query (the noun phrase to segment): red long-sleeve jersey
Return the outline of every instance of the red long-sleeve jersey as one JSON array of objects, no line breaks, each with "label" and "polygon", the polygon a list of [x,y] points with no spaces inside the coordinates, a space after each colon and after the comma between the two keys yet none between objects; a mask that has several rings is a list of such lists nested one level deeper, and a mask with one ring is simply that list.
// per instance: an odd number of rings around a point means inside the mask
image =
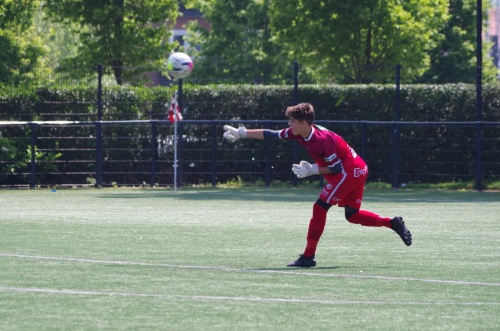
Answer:
[{"label": "red long-sleeve jersey", "polygon": [[280,130],[279,135],[280,139],[287,140],[296,140],[307,152],[319,167],[328,167],[335,170],[340,163],[342,173],[346,172],[357,177],[356,171],[366,171],[366,164],[346,142],[341,136],[319,125],[313,125],[311,135],[307,138],[293,134],[290,128]]}]

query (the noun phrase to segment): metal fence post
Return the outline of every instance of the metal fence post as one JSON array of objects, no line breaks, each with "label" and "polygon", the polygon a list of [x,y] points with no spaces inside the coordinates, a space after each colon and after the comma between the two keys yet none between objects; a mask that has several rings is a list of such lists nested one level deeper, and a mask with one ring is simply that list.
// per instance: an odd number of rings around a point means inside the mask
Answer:
[{"label": "metal fence post", "polygon": [[477,123],[476,130],[475,159],[475,190],[482,190],[482,23],[482,1],[477,0],[476,9],[477,16],[476,27],[476,119]]},{"label": "metal fence post", "polygon": [[97,94],[97,111],[98,109],[97,117],[98,121],[102,121],[103,110],[102,93],[102,86],[103,68],[102,64],[99,64],[95,67],[98,75],[98,79],[97,81],[98,85]]},{"label": "metal fence post", "polygon": [[476,130],[475,153],[475,183],[474,188],[477,190],[481,191],[483,187],[482,186],[482,142],[483,138],[482,125],[482,121],[478,121],[476,126]]},{"label": "metal fence post", "polygon": [[[270,150],[270,139],[265,139],[265,187],[268,188],[270,187],[271,177],[271,169]],[[270,128],[270,123],[267,123],[266,128]]]},{"label": "metal fence post", "polygon": [[213,121],[211,123],[211,134],[212,138],[211,151],[211,183],[214,188],[216,185],[216,176],[217,154],[217,125],[216,127],[217,122]]},{"label": "metal fence post", "polygon": [[[183,157],[183,142],[182,138],[183,134],[183,121],[177,121],[177,135],[175,138],[177,142],[177,160],[174,160],[175,164],[173,165],[177,167],[177,176],[176,181],[178,185],[183,185],[183,161],[182,163]],[[179,112],[182,114],[184,108],[183,101],[183,80],[179,78],[178,83],[178,100],[177,98],[179,108]]]},{"label": "metal fence post", "polygon": [[95,182],[96,187],[102,187],[102,157],[103,153],[102,148],[102,125],[101,121],[98,121],[94,124],[96,124],[96,184]]},{"label": "metal fence post", "polygon": [[156,173],[157,153],[158,149],[157,148],[156,143],[157,130],[157,126],[155,121],[151,121],[151,139],[150,143],[151,163],[151,174],[150,187],[154,187],[156,182]]},{"label": "metal fence post", "polygon": [[365,158],[366,156],[367,135],[366,130],[366,121],[363,121],[361,124],[361,152],[360,154],[362,158]]},{"label": "metal fence post", "polygon": [[31,132],[30,135],[30,146],[31,154],[30,181],[30,187],[32,190],[35,186],[36,178],[36,131],[37,126],[36,123],[30,123]]},{"label": "metal fence post", "polygon": [[96,67],[96,69],[98,76],[97,102],[98,114],[97,112],[98,118],[96,124],[96,187],[102,187],[102,158],[103,152],[102,147],[103,143],[102,130],[102,124],[101,124],[103,112],[102,89],[103,66],[99,63]]},{"label": "metal fence post", "polygon": [[401,112],[400,89],[400,79],[401,65],[397,64],[396,67],[396,77],[395,81],[396,85],[396,89],[394,109],[394,123],[392,127],[392,188],[394,189],[398,188],[399,184],[399,141],[400,137],[399,126],[399,122],[401,119]]},{"label": "metal fence post", "polygon": [[[298,80],[298,76],[299,66],[297,61],[294,61],[294,103],[297,104],[299,103]],[[297,163],[299,162],[298,157],[298,143],[294,141],[293,143],[292,141],[292,152],[293,162],[291,163]],[[293,186],[296,187],[298,184],[298,179],[296,176],[292,176],[292,180],[291,181]]]}]

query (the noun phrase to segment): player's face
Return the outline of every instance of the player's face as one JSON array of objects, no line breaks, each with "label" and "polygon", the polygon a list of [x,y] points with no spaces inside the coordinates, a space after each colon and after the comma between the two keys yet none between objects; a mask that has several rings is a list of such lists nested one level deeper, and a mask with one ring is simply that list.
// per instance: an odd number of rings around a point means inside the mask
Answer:
[{"label": "player's face", "polygon": [[308,126],[306,121],[300,121],[291,117],[290,118],[288,124],[291,130],[294,135],[301,135],[305,136],[308,135]]}]

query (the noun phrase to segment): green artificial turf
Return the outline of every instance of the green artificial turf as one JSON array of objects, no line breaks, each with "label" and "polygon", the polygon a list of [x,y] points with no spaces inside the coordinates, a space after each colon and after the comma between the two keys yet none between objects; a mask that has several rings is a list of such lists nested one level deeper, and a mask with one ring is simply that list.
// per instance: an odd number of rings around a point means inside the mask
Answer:
[{"label": "green artificial turf", "polygon": [[319,189],[236,189],[205,188],[201,189],[122,189],[0,190],[0,329],[5,330],[132,330],[494,330],[500,326],[500,193],[411,190],[366,190],[363,208],[387,216],[402,215],[413,234],[414,244],[408,248],[392,230],[385,228],[370,228],[348,223],[344,218],[342,208],[330,208],[327,225],[316,254],[317,267],[308,269],[286,268],[287,264],[303,252],[312,205],[319,195]]}]

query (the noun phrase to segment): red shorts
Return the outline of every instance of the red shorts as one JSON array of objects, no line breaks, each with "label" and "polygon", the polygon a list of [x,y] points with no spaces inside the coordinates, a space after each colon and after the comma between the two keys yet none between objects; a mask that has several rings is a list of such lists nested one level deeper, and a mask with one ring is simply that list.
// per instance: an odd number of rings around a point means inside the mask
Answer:
[{"label": "red shorts", "polygon": [[360,209],[362,201],[365,183],[368,173],[368,168],[365,164],[364,168],[351,168],[334,175],[323,175],[328,182],[323,189],[319,197],[323,201],[331,205],[337,204],[340,207],[348,206],[356,209]]}]

